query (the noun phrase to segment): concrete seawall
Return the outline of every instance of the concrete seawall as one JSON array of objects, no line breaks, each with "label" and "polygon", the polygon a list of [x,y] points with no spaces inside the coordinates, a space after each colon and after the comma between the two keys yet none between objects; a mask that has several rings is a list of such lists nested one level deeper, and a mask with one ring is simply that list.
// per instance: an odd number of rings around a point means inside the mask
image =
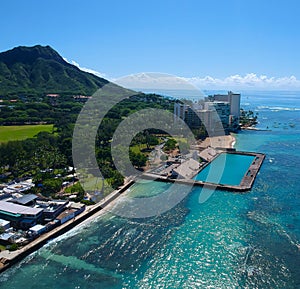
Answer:
[{"label": "concrete seawall", "polygon": [[[113,192],[104,199],[95,205],[88,207],[84,212],[60,226],[42,235],[27,245],[16,251],[12,252],[7,252],[4,257],[1,253],[0,268],[0,272],[2,272],[43,246],[50,240],[60,236],[89,218],[100,211],[116,199],[132,185],[135,181],[130,181],[120,189]],[[141,178],[154,180],[162,182],[167,182],[197,186],[201,186],[206,188],[238,192],[245,192],[251,190],[257,175],[265,158],[265,155],[261,153],[227,151],[228,154],[237,154],[254,156],[254,159],[238,186],[222,184],[216,184],[207,182],[197,181],[190,179],[170,179],[166,177],[148,173],[143,174]],[[205,167],[204,165],[201,169]]]},{"label": "concrete seawall", "polygon": [[117,198],[132,185],[134,184],[134,181],[130,181],[120,189],[111,193],[104,199],[98,203],[94,205],[87,208],[84,212],[79,215],[56,228],[40,236],[36,239],[23,247],[17,251],[9,252],[4,256],[2,256],[0,266],[0,273],[4,271],[13,265],[20,261],[25,257],[34,252],[40,248],[44,245],[50,240],[55,238],[67,232],[95,214],[100,211]]},{"label": "concrete seawall", "polygon": [[[247,171],[243,177],[239,185],[216,184],[208,182],[198,181],[191,179],[172,179],[162,176],[151,174],[145,173],[142,177],[146,179],[150,179],[155,180],[162,182],[170,182],[174,183],[191,185],[196,186],[201,186],[207,188],[214,189],[231,191],[238,192],[245,192],[251,190],[254,183],[256,177],[265,158],[265,155],[261,153],[250,152],[228,151],[227,150],[226,154],[234,154],[254,156],[254,160],[249,167]],[[206,167],[210,162],[202,167],[200,171]],[[212,161],[218,156],[216,156],[210,161]]]}]

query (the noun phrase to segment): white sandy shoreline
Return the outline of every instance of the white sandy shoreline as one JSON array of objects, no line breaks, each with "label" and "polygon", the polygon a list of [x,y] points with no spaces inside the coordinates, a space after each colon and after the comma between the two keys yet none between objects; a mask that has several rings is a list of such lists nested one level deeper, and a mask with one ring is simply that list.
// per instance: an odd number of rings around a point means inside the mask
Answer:
[{"label": "white sandy shoreline", "polygon": [[199,148],[204,149],[208,147],[217,148],[234,148],[234,147],[236,143],[236,138],[231,134],[232,135],[216,136],[212,137],[208,137],[203,141],[199,144]]}]

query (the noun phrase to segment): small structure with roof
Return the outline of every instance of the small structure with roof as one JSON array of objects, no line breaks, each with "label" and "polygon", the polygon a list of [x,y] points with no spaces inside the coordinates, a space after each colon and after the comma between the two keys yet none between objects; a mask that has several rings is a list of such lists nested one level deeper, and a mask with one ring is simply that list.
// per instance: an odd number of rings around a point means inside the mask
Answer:
[{"label": "small structure with roof", "polygon": [[34,205],[36,200],[38,197],[36,195],[32,194],[26,194],[19,198],[11,200],[9,201],[20,205],[29,206]]},{"label": "small structure with roof", "polygon": [[15,235],[12,233],[5,233],[7,232],[0,234],[0,243],[3,245],[7,245],[13,243],[14,237]]},{"label": "small structure with roof", "polygon": [[37,236],[45,232],[46,230],[46,226],[45,226],[38,224],[34,226],[29,229],[28,232],[29,235]]},{"label": "small structure with roof", "polygon": [[0,219],[0,228],[3,228],[1,229],[6,230],[10,228],[10,221],[4,220],[5,219]]},{"label": "small structure with roof", "polygon": [[59,215],[58,215],[56,219],[60,221],[61,224],[63,224],[69,220],[75,217],[76,210],[74,209],[68,209],[64,211]]},{"label": "small structure with roof", "polygon": [[179,177],[177,178],[191,179],[199,172],[199,168],[200,166],[199,162],[193,159],[190,159],[183,163],[173,170],[173,174],[174,173]]},{"label": "small structure with roof", "polygon": [[14,182],[10,184],[2,190],[6,193],[21,193],[29,190],[33,187],[35,186],[35,185],[30,178],[26,181],[20,182],[18,183]]},{"label": "small structure with roof", "polygon": [[36,206],[37,208],[41,208],[43,209],[43,213],[42,216],[46,223],[47,222],[48,222],[55,219],[66,207],[68,205],[69,201],[63,200],[53,200],[49,202],[39,201],[36,202]]},{"label": "small structure with roof", "polygon": [[76,217],[78,215],[84,211],[86,206],[85,205],[85,204],[75,202],[71,202],[69,207],[70,209],[74,209],[75,211],[74,215],[75,214]]}]

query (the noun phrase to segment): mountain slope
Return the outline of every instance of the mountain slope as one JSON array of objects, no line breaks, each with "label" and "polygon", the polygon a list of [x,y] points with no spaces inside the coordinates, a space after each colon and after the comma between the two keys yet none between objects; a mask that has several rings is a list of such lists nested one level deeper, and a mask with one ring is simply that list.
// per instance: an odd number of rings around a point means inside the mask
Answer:
[{"label": "mountain slope", "polygon": [[33,47],[20,46],[8,51],[0,53],[0,95],[15,95],[23,93],[41,94],[42,93],[66,93],[92,95],[98,88],[109,82],[104,79],[83,71],[67,62],[53,49],[49,46],[42,46],[38,45]]}]

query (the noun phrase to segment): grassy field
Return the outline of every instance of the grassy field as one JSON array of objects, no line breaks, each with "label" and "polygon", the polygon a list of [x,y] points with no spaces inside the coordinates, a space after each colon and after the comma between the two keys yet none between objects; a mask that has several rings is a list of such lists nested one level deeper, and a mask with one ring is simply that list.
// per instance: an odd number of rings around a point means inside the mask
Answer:
[{"label": "grassy field", "polygon": [[130,147],[131,150],[135,153],[140,153],[141,151],[142,150],[147,148],[146,144],[143,144],[139,145],[135,145]]},{"label": "grassy field", "polygon": [[9,141],[19,140],[23,140],[29,138],[31,138],[38,134],[40,131],[52,132],[53,126],[52,124],[48,125],[32,125],[12,126],[0,126],[0,143],[5,143]]}]

